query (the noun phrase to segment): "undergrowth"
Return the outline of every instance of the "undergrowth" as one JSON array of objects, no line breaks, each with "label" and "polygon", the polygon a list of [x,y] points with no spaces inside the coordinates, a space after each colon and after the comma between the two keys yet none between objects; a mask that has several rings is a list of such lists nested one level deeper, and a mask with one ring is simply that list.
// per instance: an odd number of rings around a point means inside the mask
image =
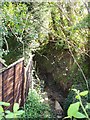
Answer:
[{"label": "undergrowth", "polygon": [[34,88],[33,90],[29,90],[31,91],[29,92],[27,100],[25,104],[25,109],[24,107],[25,111],[25,118],[35,118],[33,119],[38,118],[50,118],[51,117],[51,113],[50,108],[48,104],[43,103],[43,97],[42,99],[41,94],[40,96]]}]

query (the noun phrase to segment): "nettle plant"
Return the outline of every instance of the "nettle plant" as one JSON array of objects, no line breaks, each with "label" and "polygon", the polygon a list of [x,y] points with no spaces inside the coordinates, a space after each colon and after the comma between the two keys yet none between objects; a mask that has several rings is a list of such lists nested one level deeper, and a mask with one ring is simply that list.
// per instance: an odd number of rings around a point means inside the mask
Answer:
[{"label": "nettle plant", "polygon": [[[75,103],[70,104],[69,108],[68,109],[67,114],[68,116],[63,119],[70,118],[72,120],[73,118],[76,119],[74,118],[79,119],[81,119],[86,118],[84,119],[90,120],[88,113],[88,111],[90,108],[90,103],[86,102],[86,105],[84,105],[82,101],[82,97],[86,97],[88,95],[88,91],[87,90],[82,92],[78,91],[80,90],[72,89],[76,94],[77,94],[75,98],[77,99],[77,102]],[[82,112],[79,111],[82,109]]]},{"label": "nettle plant", "polygon": [[10,103],[4,102],[0,102],[0,120],[4,119],[2,118],[7,118],[5,119],[10,118],[17,118],[22,117],[20,116],[24,114],[24,110],[19,110],[19,104],[18,103],[14,103],[13,108],[13,112],[12,112],[8,110],[4,110],[2,106],[6,106],[6,107],[10,106]]}]

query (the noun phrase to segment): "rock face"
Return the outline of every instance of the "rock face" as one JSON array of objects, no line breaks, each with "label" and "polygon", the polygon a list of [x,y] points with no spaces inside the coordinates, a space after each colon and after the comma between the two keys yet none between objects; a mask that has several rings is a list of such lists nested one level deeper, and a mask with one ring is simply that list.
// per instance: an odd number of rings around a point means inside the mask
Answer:
[{"label": "rock face", "polygon": [[51,84],[55,84],[53,85],[57,84],[57,87],[58,85],[64,94],[65,97],[67,93],[69,88],[70,88],[72,83],[70,79],[67,79],[67,77],[70,73],[70,69],[71,70],[74,63],[70,53],[69,54],[69,50],[59,50],[61,49],[57,50],[55,49],[55,45],[52,44],[54,43],[50,43],[48,44],[47,44],[43,50],[39,51],[39,55],[37,52],[34,59],[35,62],[36,60],[36,66],[38,71],[41,78],[42,79],[47,83],[45,84],[49,84],[50,87]]},{"label": "rock face", "polygon": [[63,111],[58,101],[55,101],[55,108],[57,111],[61,111],[59,110]]},{"label": "rock face", "polygon": [[62,117],[64,112],[61,106],[57,100],[55,100],[55,107],[57,118],[61,118]]}]

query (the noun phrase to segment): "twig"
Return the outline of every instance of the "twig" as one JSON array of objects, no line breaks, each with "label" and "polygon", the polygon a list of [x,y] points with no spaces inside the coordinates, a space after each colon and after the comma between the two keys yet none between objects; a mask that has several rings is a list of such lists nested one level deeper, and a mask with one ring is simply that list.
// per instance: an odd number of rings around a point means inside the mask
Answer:
[{"label": "twig", "polygon": [[42,56],[48,60],[50,59],[44,55],[40,54],[37,50],[36,52],[41,56],[42,58]]},{"label": "twig", "polygon": [[71,54],[74,60],[81,72],[86,83],[86,85],[89,92],[89,89],[88,82],[84,73],[82,69],[74,56],[74,55],[71,50],[70,48],[69,41],[68,42],[68,47]]}]

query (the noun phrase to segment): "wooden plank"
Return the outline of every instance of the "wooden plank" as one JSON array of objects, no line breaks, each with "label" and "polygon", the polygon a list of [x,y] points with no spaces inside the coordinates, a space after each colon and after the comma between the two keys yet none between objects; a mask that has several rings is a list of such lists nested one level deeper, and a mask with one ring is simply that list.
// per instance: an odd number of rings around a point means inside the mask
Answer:
[{"label": "wooden plank", "polygon": [[5,99],[5,96],[11,94],[9,93],[13,93],[13,88],[12,87],[6,91],[5,90],[4,97]]},{"label": "wooden plank", "polygon": [[9,104],[10,102],[10,106],[8,107],[4,107],[5,110],[9,110],[12,111],[13,109],[13,99],[11,97],[8,101]]},{"label": "wooden plank", "polygon": [[24,60],[23,62],[22,73],[22,77],[21,90],[21,102],[20,106],[23,106],[25,101],[25,100],[24,87],[25,82],[24,75],[25,71],[24,73]]},{"label": "wooden plank", "polygon": [[[14,99],[15,97],[14,102],[18,102],[19,104],[19,100],[20,98],[21,100],[21,89],[19,89],[15,91],[14,97]],[[19,97],[19,98],[18,100],[17,98]]]},{"label": "wooden plank", "polygon": [[8,84],[10,85],[6,84],[5,83],[4,91],[8,91],[7,90],[12,88],[13,84],[13,82],[12,82],[10,83]]},{"label": "wooden plank", "polygon": [[13,103],[12,105],[11,103],[9,107],[4,107],[5,110],[8,110],[13,111]]},{"label": "wooden plank", "polygon": [[17,64],[22,63],[20,62],[24,61],[24,58],[20,58],[20,59],[13,63],[14,64],[9,65],[7,69],[11,67],[16,65]]},{"label": "wooden plank", "polygon": [[[3,101],[8,102],[11,100],[9,99],[13,99],[13,86],[14,72],[14,67],[11,68],[4,71],[3,72],[3,87],[2,85],[3,93]],[[12,104],[12,103],[11,102],[11,104]]]},{"label": "wooden plank", "polygon": [[[10,102],[11,99],[13,99],[13,95],[12,94],[14,93],[9,93],[11,94],[7,94],[9,95],[5,97],[5,101]],[[13,103],[12,102],[12,104],[13,104]]]},{"label": "wooden plank", "polygon": [[21,62],[16,65],[15,68],[15,80],[14,93],[14,102],[18,102],[20,104],[21,95],[21,91],[22,81],[22,71],[23,73],[22,68],[24,67],[23,62],[22,60]]},{"label": "wooden plank", "polygon": [[12,78],[14,74],[14,67],[11,68],[2,72],[3,76],[4,76],[3,79],[3,80],[7,82],[7,78],[8,80],[11,76]]},{"label": "wooden plank", "polygon": [[20,58],[20,59],[10,65],[1,71],[4,72],[13,67],[17,64],[18,64],[23,61],[24,61],[24,58]]},{"label": "wooden plank", "polygon": [[[9,84],[11,82],[12,82],[12,80],[14,76],[12,75],[13,76],[9,76],[5,82],[4,80],[4,84],[6,82],[6,84]],[[9,82],[9,83],[7,83],[8,80]]]}]

